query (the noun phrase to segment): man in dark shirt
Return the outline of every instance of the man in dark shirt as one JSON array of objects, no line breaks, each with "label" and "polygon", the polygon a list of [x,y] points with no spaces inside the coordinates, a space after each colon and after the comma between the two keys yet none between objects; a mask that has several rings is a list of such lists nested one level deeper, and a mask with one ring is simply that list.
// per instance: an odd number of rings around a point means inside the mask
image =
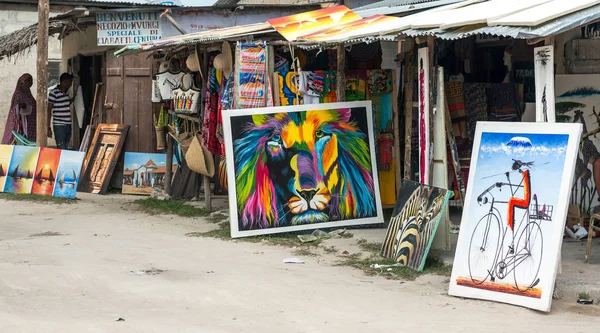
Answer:
[{"label": "man in dark shirt", "polygon": [[[72,128],[72,124],[70,104],[74,101],[74,97],[70,99],[67,92],[72,85],[73,77],[70,73],[63,73],[60,77],[60,84],[50,92],[48,99],[48,113],[47,117],[48,121],[47,137],[52,137],[52,127],[54,130],[55,139],[58,149],[67,149],[71,138]],[[52,117],[52,126],[49,121]]]}]

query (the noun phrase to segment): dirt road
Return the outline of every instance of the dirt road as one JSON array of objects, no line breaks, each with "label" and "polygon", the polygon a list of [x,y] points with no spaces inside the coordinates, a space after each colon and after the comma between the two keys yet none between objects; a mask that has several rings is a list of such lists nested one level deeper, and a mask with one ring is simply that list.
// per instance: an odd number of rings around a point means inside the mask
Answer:
[{"label": "dirt road", "polygon": [[[226,241],[207,238],[185,237],[186,233],[208,230],[214,226],[200,220],[148,215],[133,210],[132,197],[80,195],[81,201],[68,205],[0,201],[0,332],[61,332],[178,332],[278,332],[386,332],[396,331],[431,332],[597,332],[600,324],[600,307],[575,305],[573,291],[579,287],[574,277],[558,283],[567,289],[564,299],[553,302],[553,311],[548,315],[509,305],[447,297],[447,276],[423,276],[412,282],[393,281],[380,277],[369,277],[354,268],[335,266],[334,256],[303,257],[305,265],[283,264],[282,260],[294,256],[291,249],[265,245]],[[569,264],[565,259],[565,266],[581,279],[596,275],[587,288],[597,288],[600,263],[587,266]],[[369,230],[353,231],[368,238]]]}]

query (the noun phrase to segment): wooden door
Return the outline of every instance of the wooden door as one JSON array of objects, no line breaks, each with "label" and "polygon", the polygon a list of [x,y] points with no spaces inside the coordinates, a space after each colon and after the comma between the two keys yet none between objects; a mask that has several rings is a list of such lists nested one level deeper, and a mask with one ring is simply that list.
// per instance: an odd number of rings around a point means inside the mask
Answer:
[{"label": "wooden door", "polygon": [[[130,126],[124,146],[123,152],[136,152],[155,153],[155,133],[153,123],[153,110],[151,98],[152,70],[151,72],[153,58],[144,54],[116,57],[112,51],[107,51],[106,56],[106,69],[105,73],[106,91],[105,116],[102,122],[108,124],[124,124]],[[116,166],[111,186],[117,188],[122,188],[123,155]]]},{"label": "wooden door", "polygon": [[146,152],[151,153],[155,152],[153,117],[151,98],[152,70],[152,57],[143,54],[120,57],[116,57],[110,50],[106,55],[106,116],[103,122],[111,124],[122,124],[131,125],[125,145],[125,151],[134,152]]}]

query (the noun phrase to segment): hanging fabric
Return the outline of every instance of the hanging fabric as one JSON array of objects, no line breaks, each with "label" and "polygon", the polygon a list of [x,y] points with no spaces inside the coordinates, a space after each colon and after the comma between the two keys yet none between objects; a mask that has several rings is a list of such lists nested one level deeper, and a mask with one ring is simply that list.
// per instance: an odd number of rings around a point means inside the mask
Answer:
[{"label": "hanging fabric", "polygon": [[221,153],[221,145],[217,138],[218,113],[219,103],[219,94],[223,80],[223,73],[212,67],[208,80],[205,96],[205,106],[203,118],[202,145],[208,149],[212,153],[219,156]]},{"label": "hanging fabric", "polygon": [[265,42],[259,41],[260,42],[242,43],[238,42],[236,46],[235,79],[235,93],[236,107],[242,109],[264,107],[268,105],[268,89],[269,79],[267,73],[267,65],[268,57],[267,46]]}]

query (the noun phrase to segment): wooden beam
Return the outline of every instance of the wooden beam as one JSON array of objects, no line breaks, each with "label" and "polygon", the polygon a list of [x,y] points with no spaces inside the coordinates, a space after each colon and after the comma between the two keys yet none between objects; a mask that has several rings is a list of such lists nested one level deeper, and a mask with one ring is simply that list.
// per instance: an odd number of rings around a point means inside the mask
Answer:
[{"label": "wooden beam", "polygon": [[396,196],[399,194],[401,186],[402,180],[402,176],[400,164],[400,157],[401,153],[400,146],[400,135],[399,120],[400,118],[398,104],[398,91],[397,78],[399,74],[397,72],[398,66],[397,69],[392,71],[392,83],[393,87],[392,100],[393,122],[394,143],[394,158],[396,159],[395,168],[395,180]]},{"label": "wooden beam", "polygon": [[337,73],[336,94],[337,102],[341,102],[345,101],[346,86],[345,81],[345,48],[343,44],[337,45]]},{"label": "wooden beam", "polygon": [[37,115],[36,143],[38,147],[47,147],[47,130],[49,126],[50,119],[46,119],[47,115],[47,108],[48,98],[47,94],[48,64],[48,41],[49,9],[49,0],[38,0],[38,32],[37,55],[37,97],[36,101]]},{"label": "wooden beam", "polygon": [[188,34],[188,33],[171,15],[171,9],[167,9],[159,16],[163,17],[162,16],[166,17],[169,22],[183,35]]},{"label": "wooden beam", "polygon": [[[405,104],[404,108],[405,130],[404,172],[404,179],[412,179],[412,163],[411,158],[412,138],[413,104],[413,83],[414,85],[413,77],[414,73],[413,60],[415,52],[415,49],[411,47],[405,58],[405,62],[404,63],[406,75],[405,74],[404,96]],[[407,38],[405,43],[410,44],[414,43],[413,38]]]}]

